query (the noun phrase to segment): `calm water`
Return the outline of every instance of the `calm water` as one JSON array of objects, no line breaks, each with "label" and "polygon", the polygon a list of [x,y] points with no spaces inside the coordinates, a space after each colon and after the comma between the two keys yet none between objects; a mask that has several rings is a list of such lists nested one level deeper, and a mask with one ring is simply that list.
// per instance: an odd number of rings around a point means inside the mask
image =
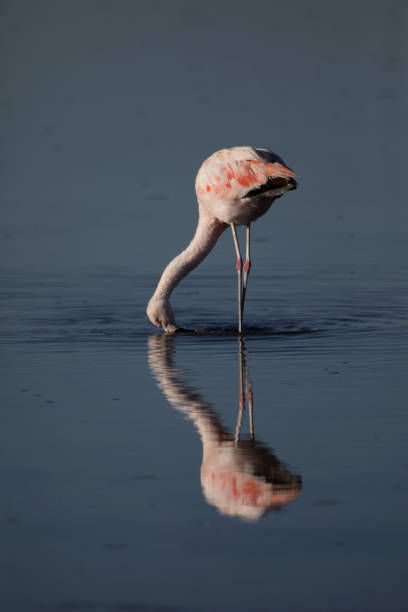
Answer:
[{"label": "calm water", "polygon": [[173,300],[180,324],[200,332],[166,337],[150,326],[144,315],[144,308],[157,276],[137,275],[132,268],[91,269],[58,275],[2,272],[2,396],[0,461],[3,492],[1,503],[1,542],[2,609],[12,612],[38,610],[233,611],[334,612],[398,612],[407,609],[407,477],[408,473],[406,391],[408,320],[408,281],[399,256],[383,260],[377,247],[378,257],[323,257],[305,263],[281,262],[272,270],[259,263],[250,278],[244,343],[235,336],[235,282],[233,266],[210,266],[196,273],[179,287]]},{"label": "calm water", "polygon": [[[406,187],[407,147],[402,134],[408,103],[408,2],[386,0],[251,2],[244,0],[146,2],[22,0],[0,3],[3,88],[0,101],[0,375],[0,612],[176,612],[404,612],[408,611],[407,551],[407,423],[408,257]],[[176,291],[173,302],[180,326],[199,331],[166,338],[150,325],[143,312],[162,268],[192,237],[197,215],[193,178],[204,159],[218,149],[237,145],[264,146],[280,154],[299,176],[299,189],[281,198],[253,229],[253,260],[246,307],[246,333],[241,344],[236,335],[234,249],[227,231],[204,263]]]}]

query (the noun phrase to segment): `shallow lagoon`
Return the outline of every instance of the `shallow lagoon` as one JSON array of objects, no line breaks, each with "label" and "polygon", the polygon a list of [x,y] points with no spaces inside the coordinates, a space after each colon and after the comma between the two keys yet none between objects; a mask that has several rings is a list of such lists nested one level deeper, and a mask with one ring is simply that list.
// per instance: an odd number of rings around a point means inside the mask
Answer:
[{"label": "shallow lagoon", "polygon": [[406,570],[407,449],[406,379],[407,363],[407,283],[399,253],[394,260],[331,258],[295,266],[293,260],[272,270],[259,261],[250,278],[244,343],[235,336],[235,282],[233,265],[208,266],[184,281],[173,297],[180,324],[200,332],[166,337],[150,327],[142,311],[157,276],[135,274],[131,268],[101,268],[63,273],[2,273],[2,357],[1,472],[4,492],[1,511],[2,543],[3,608],[10,611],[43,610],[213,610],[350,611],[391,612],[403,610],[407,600]]},{"label": "shallow lagoon", "polygon": [[[400,612],[407,609],[407,425],[406,400],[407,344],[407,260],[405,176],[407,149],[402,134],[407,109],[407,3],[376,0],[348,3],[293,1],[281,3],[218,0],[195,5],[184,2],[30,2],[2,2],[0,26],[6,80],[1,100],[0,355],[0,465],[2,488],[0,507],[0,609],[5,612],[114,610],[159,611]],[[193,179],[204,158],[221,147],[247,144],[267,147],[280,154],[299,176],[299,190],[284,197],[254,226],[253,261],[246,310],[244,346],[236,338],[234,253],[230,237],[224,236],[204,263],[178,288],[173,301],[180,325],[200,332],[164,338],[145,320],[144,309],[162,267],[191,238],[197,217]]]}]

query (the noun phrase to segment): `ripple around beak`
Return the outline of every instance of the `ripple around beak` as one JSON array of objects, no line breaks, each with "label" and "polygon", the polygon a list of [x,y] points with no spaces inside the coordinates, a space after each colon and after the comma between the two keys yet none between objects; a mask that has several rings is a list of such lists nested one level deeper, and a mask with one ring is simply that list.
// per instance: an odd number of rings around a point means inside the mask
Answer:
[{"label": "ripple around beak", "polygon": [[179,331],[180,328],[173,324],[170,324],[164,327],[163,328],[166,333],[174,333],[178,331]]}]

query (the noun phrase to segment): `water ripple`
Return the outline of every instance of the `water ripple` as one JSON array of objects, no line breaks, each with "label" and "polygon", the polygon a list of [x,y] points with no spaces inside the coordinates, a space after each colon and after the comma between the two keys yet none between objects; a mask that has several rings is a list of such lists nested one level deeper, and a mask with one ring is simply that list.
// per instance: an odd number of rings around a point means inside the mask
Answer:
[{"label": "water ripple", "polygon": [[[135,278],[131,272],[97,274],[66,275],[59,277],[48,275],[2,274],[0,333],[4,341],[47,342],[135,342],[154,332],[145,315],[145,306],[157,277],[146,275]],[[316,272],[307,280],[288,276],[272,284],[254,282],[247,302],[245,335],[252,338],[285,337],[308,335],[342,335],[351,333],[360,335],[375,334],[380,338],[389,333],[406,335],[408,324],[408,287],[398,275],[394,289],[389,274],[382,281],[377,276],[365,278],[365,283],[356,284],[353,278],[348,284],[347,277],[329,276],[323,269],[320,276]],[[185,335],[213,338],[236,336],[235,303],[233,297],[233,279],[220,277],[216,279],[203,276],[193,278],[174,294],[174,308]]]}]

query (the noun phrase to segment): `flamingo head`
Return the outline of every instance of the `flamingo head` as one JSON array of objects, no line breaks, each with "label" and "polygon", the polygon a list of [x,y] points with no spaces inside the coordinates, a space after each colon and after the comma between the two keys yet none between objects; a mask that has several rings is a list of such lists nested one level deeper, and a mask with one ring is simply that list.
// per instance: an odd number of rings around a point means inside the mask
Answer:
[{"label": "flamingo head", "polygon": [[173,333],[178,329],[172,307],[169,301],[165,299],[161,299],[152,297],[147,306],[146,312],[149,319],[155,326],[160,327],[167,333]]}]

